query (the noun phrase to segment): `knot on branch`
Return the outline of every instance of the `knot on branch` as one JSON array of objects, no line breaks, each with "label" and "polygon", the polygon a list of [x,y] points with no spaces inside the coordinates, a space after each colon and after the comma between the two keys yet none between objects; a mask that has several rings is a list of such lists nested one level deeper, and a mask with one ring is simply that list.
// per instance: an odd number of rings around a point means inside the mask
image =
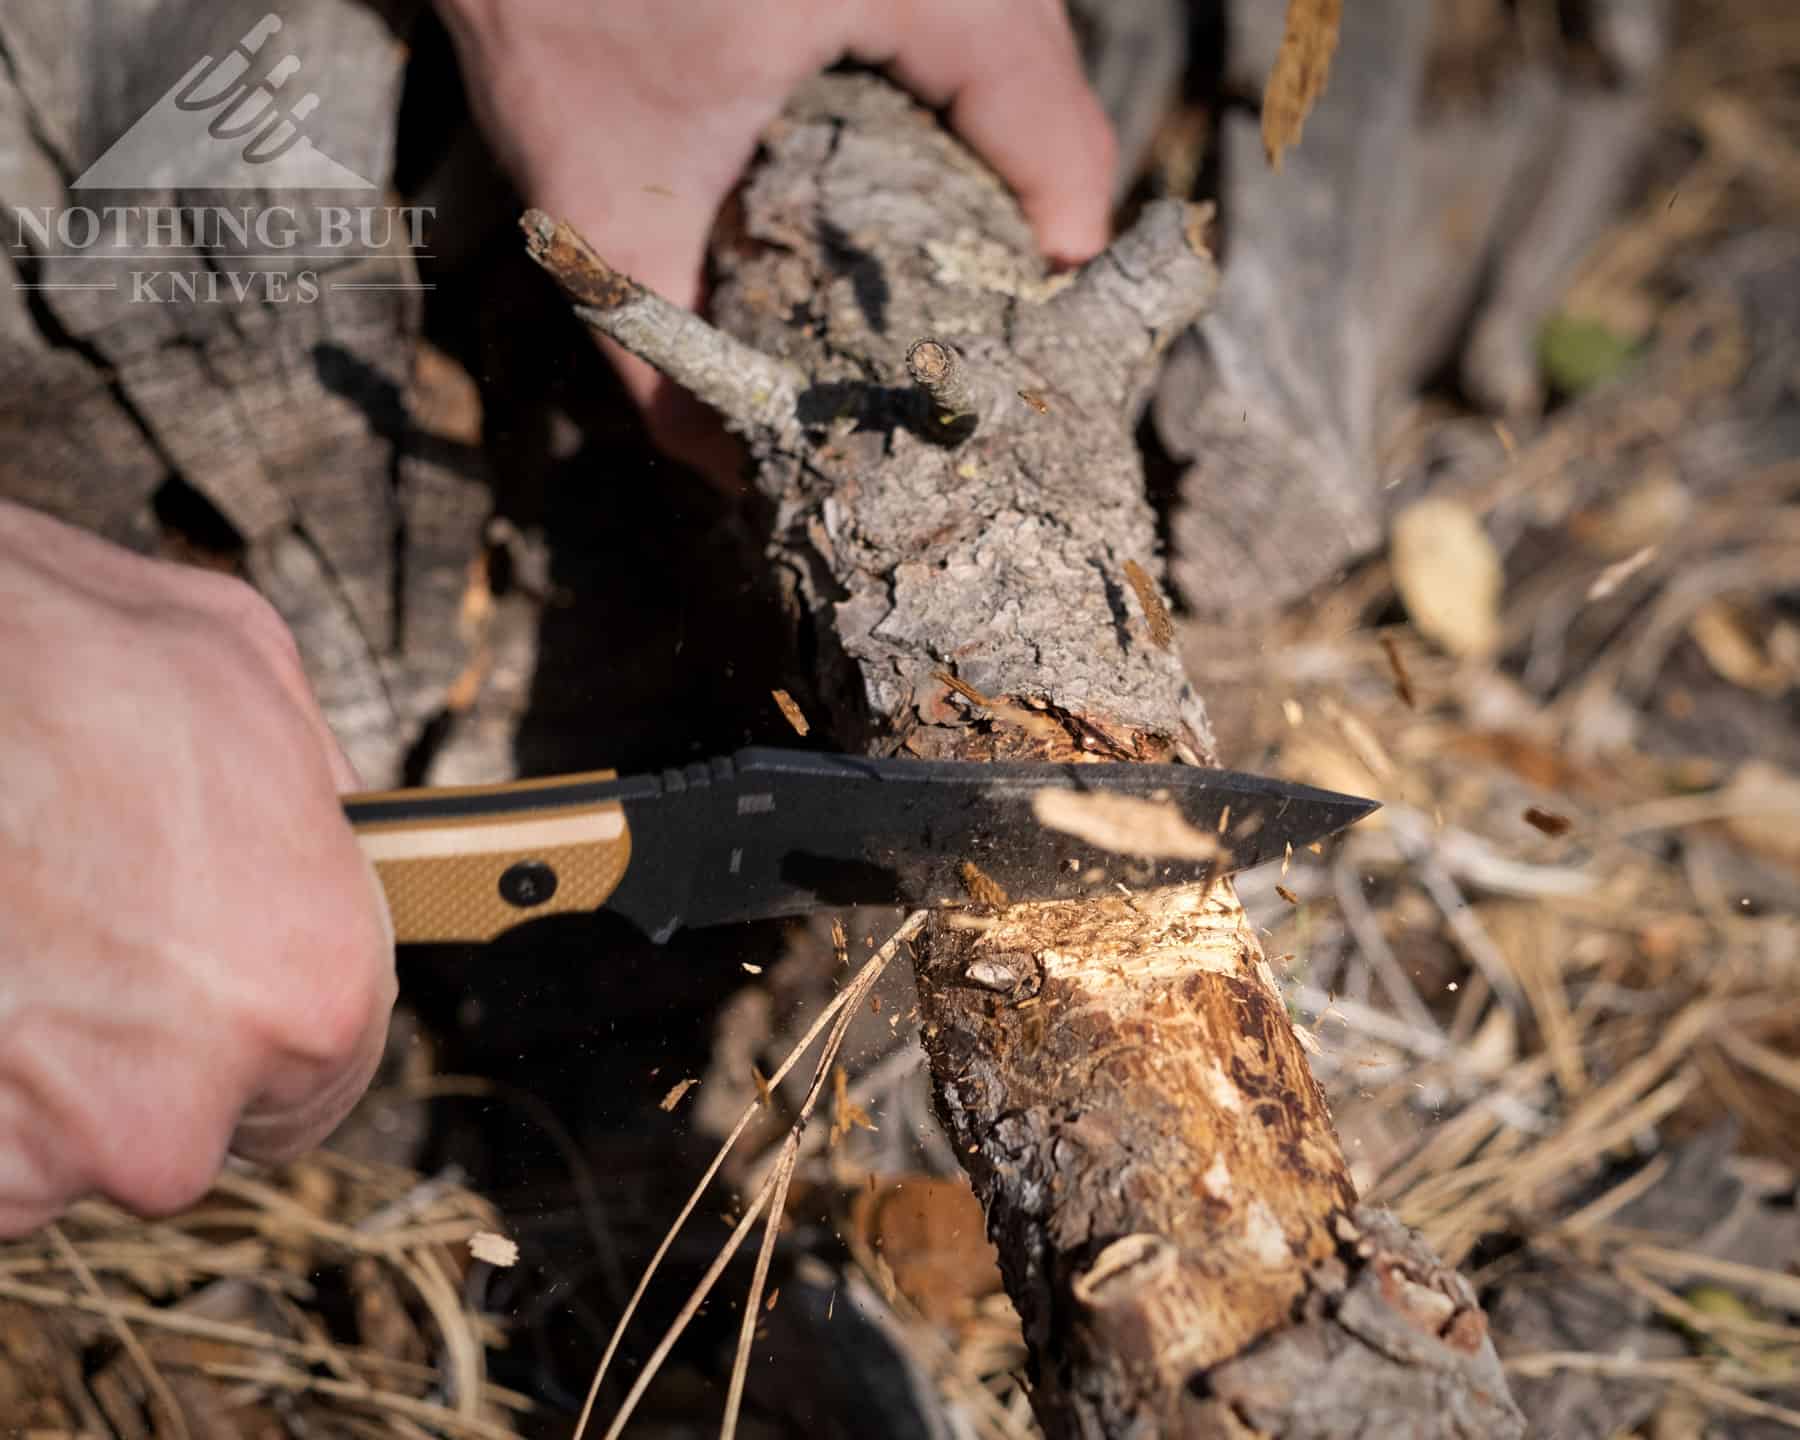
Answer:
[{"label": "knot on branch", "polygon": [[928,337],[916,341],[909,349],[906,358],[908,373],[927,399],[930,424],[925,428],[930,437],[945,443],[958,443],[970,437],[981,422],[982,404],[968,362],[961,353],[947,342]]}]

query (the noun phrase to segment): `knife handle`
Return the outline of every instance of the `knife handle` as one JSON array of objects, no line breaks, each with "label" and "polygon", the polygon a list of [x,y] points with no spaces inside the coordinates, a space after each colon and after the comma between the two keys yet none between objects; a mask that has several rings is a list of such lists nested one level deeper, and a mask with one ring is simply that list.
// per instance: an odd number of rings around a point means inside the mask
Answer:
[{"label": "knife handle", "polygon": [[615,779],[615,771],[493,785],[367,792],[344,797],[345,812],[386,893],[397,942],[487,942],[527,918],[599,909],[620,885],[631,855],[631,842],[624,809],[617,799],[571,804],[553,802],[541,792]]}]

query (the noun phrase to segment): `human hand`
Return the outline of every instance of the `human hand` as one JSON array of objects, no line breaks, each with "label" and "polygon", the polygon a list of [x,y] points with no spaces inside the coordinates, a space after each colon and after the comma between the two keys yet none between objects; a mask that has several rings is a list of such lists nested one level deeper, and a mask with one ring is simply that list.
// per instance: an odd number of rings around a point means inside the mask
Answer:
[{"label": "human hand", "polygon": [[285,625],[257,594],[233,578],[137,557],[16,505],[0,504],[0,876],[0,1235],[19,1235],[56,1216],[75,1198],[97,1191],[140,1213],[167,1214],[200,1197],[230,1150],[254,1161],[286,1159],[324,1138],[365,1089],[379,1058],[395,993],[392,937],[384,900],[336,799],[357,780],[319,715]]},{"label": "human hand", "polygon": [[[845,56],[881,66],[927,104],[945,107],[951,124],[1013,186],[1047,256],[1058,263],[1084,262],[1106,243],[1114,139],[1099,102],[1085,82],[1062,0],[777,0],[439,0],[486,132],[531,203],[577,226],[611,265],[689,308],[700,300],[705,249],[713,218],[752,155],[758,136],[801,82]],[[650,366],[607,346],[664,445],[682,438],[672,427],[681,407]]]}]

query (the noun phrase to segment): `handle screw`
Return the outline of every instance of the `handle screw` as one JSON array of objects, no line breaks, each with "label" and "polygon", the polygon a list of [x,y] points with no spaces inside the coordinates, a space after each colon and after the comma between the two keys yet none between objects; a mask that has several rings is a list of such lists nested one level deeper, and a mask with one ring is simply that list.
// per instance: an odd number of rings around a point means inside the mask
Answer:
[{"label": "handle screw", "polygon": [[499,894],[507,903],[519,908],[533,908],[550,900],[558,887],[558,877],[553,868],[542,861],[528,860],[515,863],[504,871],[499,880]]}]

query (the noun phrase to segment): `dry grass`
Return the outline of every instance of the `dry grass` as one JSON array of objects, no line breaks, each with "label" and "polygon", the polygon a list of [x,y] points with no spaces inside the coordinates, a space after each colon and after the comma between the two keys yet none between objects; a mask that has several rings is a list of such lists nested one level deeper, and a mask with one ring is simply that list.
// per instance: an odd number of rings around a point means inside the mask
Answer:
[{"label": "dry grass", "polygon": [[[1724,1168],[1774,1198],[1793,1191],[1800,1154],[1800,875],[1791,700],[1800,690],[1800,634],[1789,607],[1800,582],[1800,462],[1744,466],[1683,443],[1685,430],[1738,416],[1756,322],[1707,270],[1722,241],[1800,216],[1800,169],[1791,140],[1800,29],[1747,2],[1701,6],[1670,71],[1665,122],[1691,149],[1685,169],[1605,237],[1567,300],[1571,310],[1640,328],[1649,351],[1635,379],[1558,413],[1532,434],[1495,433],[1485,469],[1452,483],[1500,542],[1506,569],[1496,660],[1454,660],[1421,639],[1418,614],[1396,624],[1397,587],[1385,561],[1365,566],[1324,603],[1248,637],[1188,626],[1183,646],[1202,694],[1251,694],[1229,722],[1231,759],[1383,799],[1388,809],[1349,838],[1330,865],[1295,870],[1300,910],[1267,901],[1270,951],[1288,954],[1296,1018],[1314,1029],[1358,1182],[1482,1283],[1511,1372],[1521,1384],[1595,1376],[1651,1397],[1649,1426],[1709,1412],[1800,1429],[1800,1297],[1788,1249],[1736,1260],[1725,1214],[1646,1232],[1615,1217],[1674,1212],[1681,1157],[1722,1122],[1738,1137]],[[1542,1291],[1611,1296],[1623,1327],[1590,1350],[1507,1330],[1509,1288],[1527,1280]],[[1677,1354],[1634,1353],[1646,1335]]]},{"label": "dry grass", "polygon": [[473,1235],[502,1228],[492,1207],[449,1179],[426,1180],[321,1153],[264,1178],[233,1168],[195,1209],[163,1222],[146,1222],[98,1202],[80,1203],[59,1226],[0,1246],[0,1415],[24,1432],[197,1436],[297,1425],[320,1435],[373,1433],[479,1440],[511,1440],[532,1402],[488,1382],[485,1356],[498,1331],[478,1309],[481,1270],[467,1253]]}]

